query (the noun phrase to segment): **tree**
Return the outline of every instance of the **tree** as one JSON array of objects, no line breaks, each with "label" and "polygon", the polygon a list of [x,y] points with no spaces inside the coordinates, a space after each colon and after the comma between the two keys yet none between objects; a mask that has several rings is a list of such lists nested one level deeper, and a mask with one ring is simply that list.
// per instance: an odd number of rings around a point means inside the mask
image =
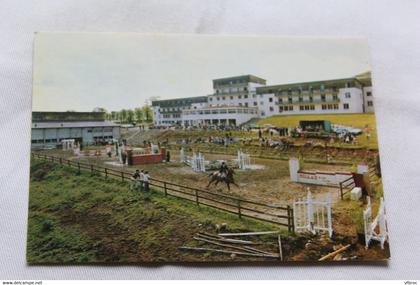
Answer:
[{"label": "tree", "polygon": [[142,108],[137,107],[137,108],[134,109],[135,116],[136,118],[136,122],[139,123],[143,121],[143,113]]},{"label": "tree", "polygon": [[112,111],[111,114],[111,120],[117,120],[117,112],[116,111]]},{"label": "tree", "polygon": [[120,119],[121,123],[123,123],[127,122],[127,111],[126,109],[122,109],[120,112]]},{"label": "tree", "polygon": [[127,110],[127,122],[131,124],[134,122],[134,111],[132,109],[128,109],[130,110]]},{"label": "tree", "polygon": [[150,106],[146,105],[142,107],[142,109],[146,122],[152,122],[153,120],[153,112]]}]

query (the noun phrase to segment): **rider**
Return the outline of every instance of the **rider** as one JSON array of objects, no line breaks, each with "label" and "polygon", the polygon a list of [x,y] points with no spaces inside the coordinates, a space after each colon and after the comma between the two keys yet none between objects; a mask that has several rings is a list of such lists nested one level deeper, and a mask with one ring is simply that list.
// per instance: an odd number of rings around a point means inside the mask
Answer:
[{"label": "rider", "polygon": [[225,176],[228,172],[228,167],[224,161],[223,161],[220,167],[219,172],[221,174],[225,174]]}]

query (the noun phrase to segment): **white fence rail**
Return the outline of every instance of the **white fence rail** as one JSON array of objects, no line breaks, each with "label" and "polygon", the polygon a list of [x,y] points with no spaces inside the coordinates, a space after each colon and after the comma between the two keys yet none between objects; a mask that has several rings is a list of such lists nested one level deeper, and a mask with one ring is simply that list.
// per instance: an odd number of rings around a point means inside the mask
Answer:
[{"label": "white fence rail", "polygon": [[194,153],[191,159],[191,166],[193,171],[198,172],[205,172],[205,163],[204,156],[200,153],[198,153],[198,155]]},{"label": "white fence rail", "polygon": [[333,231],[332,225],[331,210],[331,195],[329,192],[324,199],[320,200],[313,200],[311,191],[308,190],[307,198],[301,198],[293,201],[294,219],[295,232],[309,231],[315,234],[317,232],[327,232],[331,238]]},{"label": "white fence rail", "polygon": [[239,169],[250,169],[251,165],[251,160],[249,155],[241,151],[243,150],[238,150],[237,161],[238,161],[238,165]]},{"label": "white fence rail", "polygon": [[371,204],[370,197],[368,197],[368,204],[367,208],[363,212],[364,225],[365,235],[365,240],[366,248],[368,248],[371,241],[374,240],[379,241],[382,249],[384,249],[384,244],[388,237],[388,233],[386,221],[386,213],[385,204],[383,198],[380,199],[380,204],[378,212],[376,216],[372,222],[372,209]]}]

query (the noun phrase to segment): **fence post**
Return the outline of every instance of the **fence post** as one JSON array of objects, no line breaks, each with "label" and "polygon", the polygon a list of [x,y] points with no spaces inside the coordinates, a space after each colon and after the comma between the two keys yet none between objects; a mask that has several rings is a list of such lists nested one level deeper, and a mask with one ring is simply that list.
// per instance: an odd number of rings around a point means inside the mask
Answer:
[{"label": "fence post", "polygon": [[195,190],[195,194],[196,202],[197,206],[199,206],[199,199],[198,194],[198,190]]},{"label": "fence post", "polygon": [[237,200],[238,214],[239,218],[241,219],[242,218],[241,209],[241,201],[239,200]]},{"label": "fence post", "polygon": [[123,182],[124,180],[124,173],[125,172],[121,171],[121,178]]},{"label": "fence post", "polygon": [[293,228],[293,222],[292,218],[293,218],[291,214],[291,209],[290,205],[287,205],[287,209],[288,223],[288,231],[289,233],[294,231]]},{"label": "fence post", "polygon": [[78,174],[80,174],[80,162],[78,162]]},{"label": "fence post", "polygon": [[60,156],[59,161],[60,165],[62,165],[62,158]]},{"label": "fence post", "polygon": [[107,169],[106,167],[104,171],[105,171],[105,178],[107,179],[108,176]]},{"label": "fence post", "polygon": [[71,160],[67,160],[69,168],[71,166],[70,161]]},{"label": "fence post", "polygon": [[167,195],[167,185],[165,181],[164,183],[164,193],[166,197]]},{"label": "fence post", "polygon": [[342,201],[343,199],[343,195],[344,197],[343,192],[343,185],[342,184],[344,183],[340,182],[339,184],[340,188],[340,195]]},{"label": "fence post", "polygon": [[91,165],[91,175],[93,175],[93,165],[91,163],[90,167]]}]

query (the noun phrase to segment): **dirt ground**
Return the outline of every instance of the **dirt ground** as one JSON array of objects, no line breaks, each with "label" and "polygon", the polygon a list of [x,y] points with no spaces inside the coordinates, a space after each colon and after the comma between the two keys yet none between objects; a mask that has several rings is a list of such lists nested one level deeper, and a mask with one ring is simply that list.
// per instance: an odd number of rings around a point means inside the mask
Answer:
[{"label": "dirt ground", "polygon": [[[293,200],[307,195],[307,190],[310,189],[314,198],[321,196],[325,197],[326,193],[331,193],[333,203],[339,200],[339,189],[332,187],[299,184],[290,181],[288,163],[287,161],[258,158],[251,158],[251,164],[255,164],[263,169],[247,170],[235,170],[234,178],[239,187],[232,185],[229,191],[225,184],[213,185],[209,187],[210,190],[238,197],[244,199],[252,200],[274,205],[284,205],[291,204]],[[179,154],[171,151],[171,162],[167,163],[127,166],[120,165],[115,154],[110,158],[106,157],[103,150],[101,157],[89,156],[90,157],[81,156],[80,161],[133,173],[137,169],[142,169],[147,170],[152,178],[165,180],[170,182],[205,189],[209,180],[209,175],[212,171],[205,173],[197,173],[193,171],[190,166],[179,162]],[[332,165],[309,163],[305,163],[305,170],[350,170],[345,166]],[[222,160],[235,159],[236,157],[227,155],[209,154],[204,154],[205,160]],[[46,154],[70,158],[72,157],[69,153],[59,150],[50,150],[42,152]]]}]

